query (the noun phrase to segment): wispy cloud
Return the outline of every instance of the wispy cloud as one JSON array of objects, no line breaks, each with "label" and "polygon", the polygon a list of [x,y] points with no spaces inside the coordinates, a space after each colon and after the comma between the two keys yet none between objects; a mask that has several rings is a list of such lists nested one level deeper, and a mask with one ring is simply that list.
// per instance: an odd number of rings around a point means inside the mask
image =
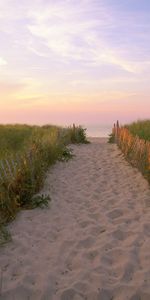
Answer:
[{"label": "wispy cloud", "polygon": [[[20,2],[14,0],[14,6],[10,6],[10,0],[2,0],[0,5],[1,11],[0,16],[6,28],[10,27],[11,31],[16,31],[19,25],[24,35],[24,47],[33,54],[42,57],[60,60],[64,62],[73,60],[85,65],[94,66],[110,65],[117,66],[126,72],[136,73],[144,70],[142,64],[144,60],[145,68],[150,57],[135,60],[136,55],[136,50],[130,37],[130,30],[132,37],[133,28],[138,31],[139,26],[135,21],[138,14],[135,12],[131,14],[129,10],[125,15],[119,8],[116,1],[112,1],[113,5],[108,4],[109,2],[103,0],[99,1],[85,0],[80,0],[80,6],[74,1],[42,1],[44,0],[33,1],[32,8],[28,0]],[[20,34],[17,39],[17,43],[23,43]],[[124,47],[125,42],[128,49],[129,55],[125,52]],[[118,44],[117,38],[118,34],[122,43]],[[134,60],[131,55],[132,49],[134,50]],[[134,29],[135,38],[137,38],[137,33]],[[127,45],[127,36],[130,42]],[[144,26],[143,19],[141,18],[143,26]],[[131,29],[127,26],[128,23]],[[139,31],[139,36],[142,34]],[[121,30],[119,33],[119,26]]]},{"label": "wispy cloud", "polygon": [[28,28],[31,34],[43,40],[43,42],[50,50],[54,54],[64,59],[82,61],[82,63],[90,63],[95,65],[99,65],[104,63],[109,64],[117,64],[127,71],[131,71],[131,68],[119,58],[117,59],[107,47],[104,38],[104,34],[101,35],[102,31],[113,27],[113,19],[112,15],[104,5],[103,1],[96,3],[91,7],[91,1],[81,1],[80,7],[69,1],[62,1],[55,4],[48,5],[44,10],[40,11],[30,12],[29,16],[31,20]]},{"label": "wispy cloud", "polygon": [[[117,17],[112,8],[107,5],[106,6],[104,1],[81,1],[80,6],[75,5],[74,1],[58,1],[54,4],[47,4],[42,11],[37,8],[34,12],[29,12],[30,23],[27,27],[30,33],[38,38],[45,46],[49,48],[51,54],[57,56],[57,58],[65,60],[73,60],[80,61],[84,64],[92,65],[96,67],[104,64],[112,65],[120,67],[123,71],[134,73],[142,71],[141,65],[139,61],[135,61],[130,58],[124,57],[120,50],[122,46],[119,47],[114,45],[110,47],[110,44],[107,39],[108,33],[111,34],[120,25],[117,22]],[[34,47],[30,49],[38,55],[44,56],[48,56]],[[129,14],[129,20],[131,24],[131,19]],[[126,23],[128,20],[126,16]]]},{"label": "wispy cloud", "polygon": [[125,97],[133,102],[133,97],[150,92],[149,84],[150,68],[150,43],[149,38],[150,30],[149,11],[150,7],[147,0],[140,1],[96,0],[82,0],[78,1],[72,0],[32,0],[0,0],[0,42],[1,46],[0,59],[0,74],[6,84],[0,84],[0,92],[9,103],[16,98],[15,103],[19,103],[20,107],[31,107],[36,105],[39,107],[51,105],[53,110],[60,106],[73,108],[77,105],[79,109],[82,105],[93,103],[92,109],[97,109],[98,105],[105,101],[107,108],[107,100],[115,99],[121,103]]}]

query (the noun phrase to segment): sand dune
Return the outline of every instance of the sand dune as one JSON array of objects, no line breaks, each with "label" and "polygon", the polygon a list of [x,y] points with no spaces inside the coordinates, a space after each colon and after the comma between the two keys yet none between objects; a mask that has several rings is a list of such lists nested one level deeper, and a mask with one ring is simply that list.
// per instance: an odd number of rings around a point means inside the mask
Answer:
[{"label": "sand dune", "polygon": [[42,192],[50,194],[52,200],[48,209],[23,211],[19,214],[14,222],[9,225],[13,241],[4,247],[0,249],[1,287],[1,300],[25,300],[29,299],[44,300],[126,300],[150,300],[150,190],[147,182],[138,171],[130,166],[124,159],[116,145],[108,145],[106,139],[95,139],[88,145],[72,146],[75,156],[71,161],[65,163],[59,162],[50,169]]}]

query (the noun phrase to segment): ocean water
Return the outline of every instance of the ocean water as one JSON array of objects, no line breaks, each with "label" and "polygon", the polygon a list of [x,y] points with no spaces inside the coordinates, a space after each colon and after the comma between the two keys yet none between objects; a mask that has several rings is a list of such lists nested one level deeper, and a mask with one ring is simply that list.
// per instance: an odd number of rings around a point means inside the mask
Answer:
[{"label": "ocean water", "polygon": [[112,131],[112,124],[110,125],[98,124],[94,125],[96,124],[92,125],[94,124],[86,124],[85,123],[84,128],[88,129],[86,130],[87,136],[92,137],[108,137],[108,136]]}]

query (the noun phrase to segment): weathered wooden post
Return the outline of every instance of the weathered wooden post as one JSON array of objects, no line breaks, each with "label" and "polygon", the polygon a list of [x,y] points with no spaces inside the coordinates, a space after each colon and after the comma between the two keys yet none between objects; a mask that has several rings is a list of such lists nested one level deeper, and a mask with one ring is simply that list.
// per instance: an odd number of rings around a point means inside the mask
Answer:
[{"label": "weathered wooden post", "polygon": [[114,122],[114,125],[112,129],[112,135],[115,136],[116,126]]},{"label": "weathered wooden post", "polygon": [[117,119],[117,141],[119,137],[119,129],[120,129],[119,125],[119,121]]},{"label": "weathered wooden post", "polygon": [[119,121],[117,120],[116,126],[114,123],[115,135],[115,142],[118,143],[119,131]]},{"label": "weathered wooden post", "polygon": [[76,138],[76,128],[74,122],[73,124],[73,139],[75,142]]}]

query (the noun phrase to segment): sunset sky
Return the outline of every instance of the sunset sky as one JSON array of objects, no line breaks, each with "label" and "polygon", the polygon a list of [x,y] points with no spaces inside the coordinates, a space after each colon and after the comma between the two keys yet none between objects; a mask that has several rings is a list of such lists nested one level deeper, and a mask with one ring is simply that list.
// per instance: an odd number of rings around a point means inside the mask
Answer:
[{"label": "sunset sky", "polygon": [[73,122],[84,124],[110,124],[118,118],[122,123],[141,118],[150,118],[150,0],[144,0],[49,0],[0,0],[0,123],[9,123],[16,122],[41,124],[46,123],[69,124]]}]

